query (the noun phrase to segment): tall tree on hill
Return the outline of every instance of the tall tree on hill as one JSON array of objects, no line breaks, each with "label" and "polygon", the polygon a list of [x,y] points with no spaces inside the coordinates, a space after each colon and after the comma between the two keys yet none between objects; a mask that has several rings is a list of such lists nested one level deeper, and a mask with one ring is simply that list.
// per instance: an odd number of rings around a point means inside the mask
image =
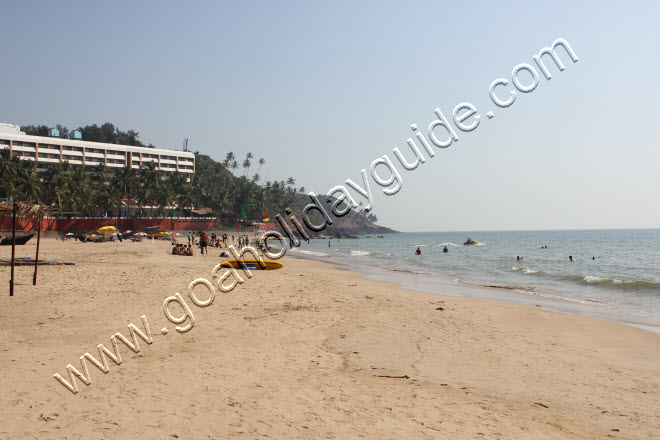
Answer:
[{"label": "tall tree on hill", "polygon": [[262,166],[266,164],[266,161],[262,158],[261,157],[258,161],[259,167],[256,172],[257,174],[259,173]]},{"label": "tall tree on hill", "polygon": [[228,169],[235,159],[235,154],[232,152],[228,152],[224,161],[223,162],[223,163],[227,169]]},{"label": "tall tree on hill", "polygon": [[244,172],[244,176],[249,177],[249,169],[251,165],[251,161],[250,159],[251,153],[248,153],[242,165],[245,170]]},{"label": "tall tree on hill", "polygon": [[28,125],[24,126],[19,129],[27,135],[36,136],[42,136],[47,137],[48,133],[49,127],[45,125]]}]

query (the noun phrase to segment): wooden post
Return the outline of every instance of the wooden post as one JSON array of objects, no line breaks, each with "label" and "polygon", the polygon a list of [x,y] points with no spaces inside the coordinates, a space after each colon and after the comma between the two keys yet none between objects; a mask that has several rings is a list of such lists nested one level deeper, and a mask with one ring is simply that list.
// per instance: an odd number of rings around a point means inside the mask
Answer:
[{"label": "wooden post", "polygon": [[14,273],[15,251],[16,229],[16,219],[17,203],[14,202],[13,207],[12,233],[12,250],[11,265],[10,288],[10,296],[13,296],[14,290]]},{"label": "wooden post", "polygon": [[38,216],[37,220],[38,224],[37,241],[36,253],[35,262],[35,269],[33,279],[33,285],[36,285],[37,281],[38,262],[39,258],[40,236],[41,229],[42,225],[41,225],[43,218]]}]

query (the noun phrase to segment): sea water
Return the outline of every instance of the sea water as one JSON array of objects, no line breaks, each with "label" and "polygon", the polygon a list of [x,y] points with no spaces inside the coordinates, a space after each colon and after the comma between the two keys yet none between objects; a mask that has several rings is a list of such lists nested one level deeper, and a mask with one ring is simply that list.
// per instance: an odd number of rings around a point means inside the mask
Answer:
[{"label": "sea water", "polygon": [[[289,255],[309,257],[334,262],[367,274],[369,278],[396,282],[407,288],[436,293],[473,296],[537,305],[550,309],[615,320],[659,331],[660,327],[660,229],[637,230],[592,230],[534,231],[401,233],[382,235],[366,235],[356,239],[331,239],[303,241],[300,247],[288,251]],[[500,289],[451,289],[451,285],[496,286]],[[475,245],[463,245],[468,237],[480,243]],[[415,255],[418,247],[422,255]]]}]

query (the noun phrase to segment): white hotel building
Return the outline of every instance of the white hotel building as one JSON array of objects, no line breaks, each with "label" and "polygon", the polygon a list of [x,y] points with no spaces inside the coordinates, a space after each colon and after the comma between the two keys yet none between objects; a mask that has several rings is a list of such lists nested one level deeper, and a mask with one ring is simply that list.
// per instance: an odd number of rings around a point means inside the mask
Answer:
[{"label": "white hotel building", "polygon": [[34,161],[36,171],[45,171],[50,165],[67,161],[73,166],[95,167],[100,164],[105,164],[110,170],[125,167],[128,163],[133,169],[138,169],[150,162],[156,162],[157,169],[167,173],[178,171],[187,177],[189,181],[193,178],[195,170],[195,158],[193,152],[101,143],[55,137],[32,136],[22,133],[19,126],[0,123],[0,149],[9,149],[13,154],[21,159]]}]

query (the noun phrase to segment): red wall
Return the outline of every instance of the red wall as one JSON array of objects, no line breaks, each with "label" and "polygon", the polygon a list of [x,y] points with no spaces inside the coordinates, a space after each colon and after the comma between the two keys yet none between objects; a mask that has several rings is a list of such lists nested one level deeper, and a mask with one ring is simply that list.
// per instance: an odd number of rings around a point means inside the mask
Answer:
[{"label": "red wall", "polygon": [[[154,226],[164,230],[188,230],[195,231],[207,229],[213,229],[218,227],[218,219],[206,219],[199,218],[187,219],[183,218],[153,219],[129,218],[120,220],[114,219],[72,218],[73,219],[59,218],[46,218],[42,220],[42,231],[59,231],[63,232],[68,231],[91,231],[107,225],[115,226],[121,229],[127,229],[139,231]],[[37,225],[35,220],[16,218],[16,230],[37,230]],[[12,226],[12,217],[2,217],[0,220],[0,230],[11,230]]]}]

